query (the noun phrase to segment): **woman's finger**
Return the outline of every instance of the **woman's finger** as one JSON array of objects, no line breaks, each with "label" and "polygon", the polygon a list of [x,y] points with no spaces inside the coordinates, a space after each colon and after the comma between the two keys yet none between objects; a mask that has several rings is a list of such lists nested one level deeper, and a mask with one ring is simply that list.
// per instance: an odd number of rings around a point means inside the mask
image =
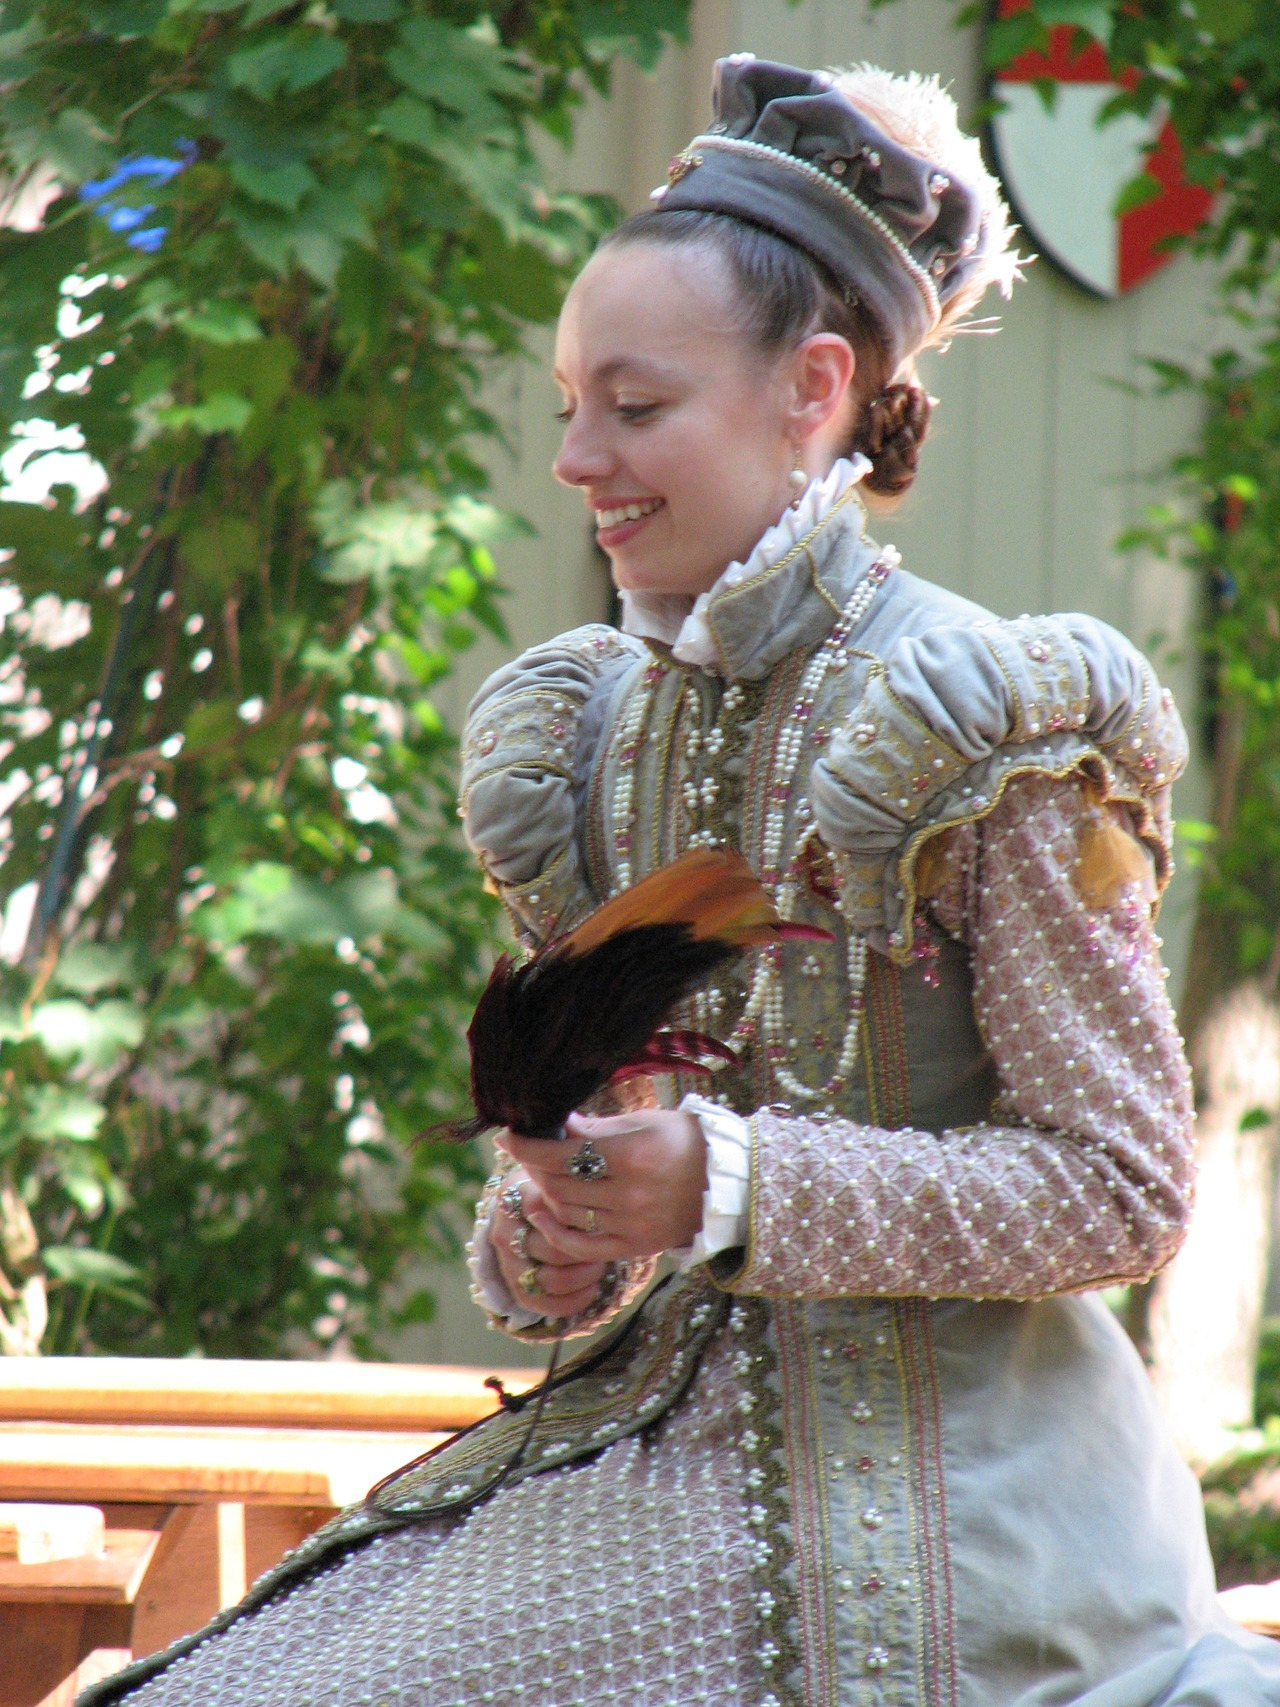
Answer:
[{"label": "woman's finger", "polygon": [[[582,1255],[577,1245],[570,1251],[566,1251],[530,1223],[522,1240],[517,1229],[512,1229],[509,1234],[495,1233],[500,1263],[505,1257],[513,1269],[518,1271],[531,1263],[558,1268],[571,1267],[585,1261],[602,1262],[611,1259],[613,1252],[596,1245],[587,1257]],[[540,1216],[549,1212],[539,1211]]]},{"label": "woman's finger", "polygon": [[611,1233],[599,1232],[592,1234],[567,1226],[554,1215],[544,1210],[538,1210],[532,1220],[535,1232],[561,1255],[561,1260],[584,1262],[595,1260],[614,1260],[630,1254],[621,1238]]},{"label": "woman's finger", "polygon": [[534,1307],[539,1308],[546,1317],[554,1319],[568,1318],[576,1316],[589,1309],[599,1301],[600,1291],[598,1285],[561,1297],[547,1297],[540,1300]]},{"label": "woman's finger", "polygon": [[598,1288],[604,1277],[607,1265],[602,1261],[568,1264],[560,1266],[540,1265],[538,1269],[538,1290],[547,1296],[561,1297],[592,1287]]},{"label": "woman's finger", "polygon": [[505,1130],[498,1140],[499,1146],[521,1165],[543,1175],[603,1179],[625,1166],[624,1157],[626,1140],[647,1130],[647,1124],[636,1116],[620,1116],[596,1121],[574,1115],[567,1124],[568,1137],[563,1140],[527,1139]]},{"label": "woman's finger", "polygon": [[555,1316],[571,1316],[597,1300],[607,1269],[605,1263],[576,1264],[559,1267],[534,1263],[517,1263],[511,1267],[500,1261],[506,1283],[512,1296],[528,1309]]}]

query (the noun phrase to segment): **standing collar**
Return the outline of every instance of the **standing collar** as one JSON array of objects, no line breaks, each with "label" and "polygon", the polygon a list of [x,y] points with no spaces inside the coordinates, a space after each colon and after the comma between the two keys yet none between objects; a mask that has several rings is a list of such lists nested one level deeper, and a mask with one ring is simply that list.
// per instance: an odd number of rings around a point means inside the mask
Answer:
[{"label": "standing collar", "polygon": [[874,559],[878,548],[863,534],[864,513],[856,487],[866,469],[842,460],[825,480],[812,482],[798,507],[764,535],[744,564],[731,564],[713,587],[696,599],[623,594],[623,629],[670,651],[675,661],[732,679],[760,679],[791,651],[816,645],[829,630]]}]

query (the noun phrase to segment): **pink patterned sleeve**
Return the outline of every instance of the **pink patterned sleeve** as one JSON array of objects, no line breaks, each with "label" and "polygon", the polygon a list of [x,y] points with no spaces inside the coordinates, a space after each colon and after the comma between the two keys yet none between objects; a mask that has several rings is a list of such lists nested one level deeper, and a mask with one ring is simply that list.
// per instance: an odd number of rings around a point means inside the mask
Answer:
[{"label": "pink patterned sleeve", "polygon": [[754,1120],[750,1225],[744,1267],[726,1283],[735,1292],[794,1296],[915,1295],[1023,1299],[1147,1278],[1171,1258],[1185,1233],[1192,1197],[1192,1107],[1188,1067],[1167,997],[1149,903],[1132,883],[1110,905],[1090,906],[1089,831],[1098,811],[1080,778],[1023,777],[980,825],[960,833],[945,890],[934,909],[973,949],[975,1011],[1003,1081],[998,1123],[934,1134],[916,1129],[888,1131],[843,1121],[759,1113]]}]

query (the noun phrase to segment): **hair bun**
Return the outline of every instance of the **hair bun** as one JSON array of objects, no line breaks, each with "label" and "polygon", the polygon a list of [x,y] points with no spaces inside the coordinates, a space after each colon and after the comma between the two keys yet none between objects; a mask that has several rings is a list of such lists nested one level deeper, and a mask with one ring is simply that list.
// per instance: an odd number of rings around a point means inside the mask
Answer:
[{"label": "hair bun", "polygon": [[852,448],[863,453],[873,465],[864,482],[867,489],[884,496],[898,496],[910,487],[917,472],[921,449],[927,432],[933,405],[924,390],[915,383],[893,383],[864,405],[853,437]]}]

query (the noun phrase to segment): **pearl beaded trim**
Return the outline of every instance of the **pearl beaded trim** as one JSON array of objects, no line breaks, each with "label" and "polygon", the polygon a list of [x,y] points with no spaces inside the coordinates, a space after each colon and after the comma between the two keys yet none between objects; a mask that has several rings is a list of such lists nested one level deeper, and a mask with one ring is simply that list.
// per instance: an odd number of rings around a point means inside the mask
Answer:
[{"label": "pearl beaded trim", "polygon": [[804,175],[847,203],[889,244],[922,296],[934,327],[941,323],[942,309],[934,278],[915,259],[906,245],[888,223],[845,186],[833,180],[819,168],[790,154],[763,144],[721,136],[705,134],[695,137],[689,145],[689,150],[709,148],[749,156],[764,156],[787,168]]},{"label": "pearl beaded trim", "polygon": [[[780,919],[791,922],[800,889],[793,864],[784,873],[779,868],[789,807],[816,698],[829,671],[843,669],[848,661],[847,640],[865,617],[874,598],[899,558],[893,548],[887,548],[870,568],[827,637],[808,664],[789,716],[780,731],[771,764],[767,812],[763,834],[761,881],[772,894]],[[852,1077],[860,1046],[868,950],[865,937],[847,927],[846,965],[849,1015],[835,1071],[822,1087],[807,1086],[784,1065],[790,1051],[785,1012],[780,946],[760,952],[746,1005],[729,1043],[745,1043],[758,1025],[771,1073],[783,1090],[802,1101],[824,1101],[840,1090]]]},{"label": "pearl beaded trim", "polygon": [[[817,697],[828,673],[847,667],[849,638],[865,618],[879,590],[900,559],[896,549],[887,545],[865,574],[828,635],[808,663],[790,711],[779,732],[770,763],[759,875],[783,921],[792,921],[799,891],[794,864],[783,871],[781,861],[789,809]],[[759,951],[744,1009],[728,1041],[733,1045],[746,1045],[758,1031],[773,1078],[787,1094],[805,1102],[826,1102],[851,1080],[860,1047],[868,950],[865,939],[845,923],[849,1016],[834,1074],[820,1087],[807,1086],[784,1065],[790,1053],[781,968],[781,945]],[[616,894],[632,885],[636,765],[657,686],[667,673],[664,665],[656,660],[647,664],[618,731],[618,767],[609,816]],[[714,803],[719,789],[712,778],[701,783],[685,782],[681,799],[691,823],[688,846],[709,845],[718,840],[711,831],[698,827],[700,818]],[[685,741],[685,758],[692,763],[700,750],[716,757],[726,744],[721,719],[740,704],[743,690],[735,684],[726,689],[715,724],[705,738],[691,734]],[[808,817],[807,800],[799,803],[800,818]]]},{"label": "pearl beaded trim", "polygon": [[635,764],[651,704],[652,690],[665,673],[661,664],[649,663],[643,671],[641,689],[634,694],[621,730],[618,754],[618,774],[610,812],[611,836],[616,875],[615,894],[629,888],[633,881],[631,858],[635,777]]}]

